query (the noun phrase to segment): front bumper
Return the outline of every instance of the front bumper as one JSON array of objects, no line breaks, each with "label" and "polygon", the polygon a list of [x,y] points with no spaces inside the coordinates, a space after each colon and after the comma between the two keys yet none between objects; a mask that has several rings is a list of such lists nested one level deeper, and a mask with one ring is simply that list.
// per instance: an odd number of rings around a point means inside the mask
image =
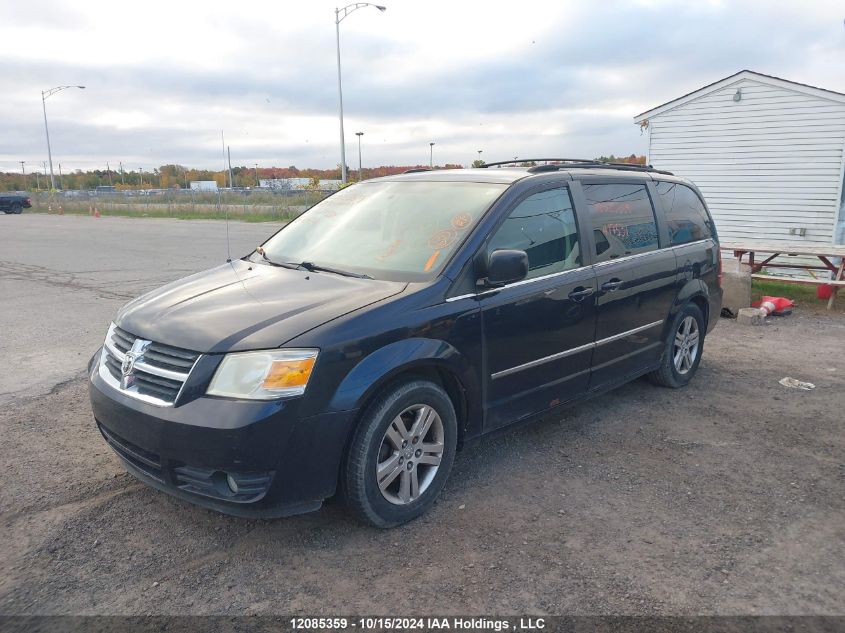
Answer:
[{"label": "front bumper", "polygon": [[128,396],[104,381],[97,370],[98,351],[89,367],[89,391],[94,416],[100,432],[131,473],[149,485],[194,503],[233,515],[266,518],[284,516],[318,509],[324,499],[335,494],[340,465],[355,411],[348,411],[301,418],[298,414],[302,398],[279,401],[249,401],[201,396],[175,407],[159,407]]}]

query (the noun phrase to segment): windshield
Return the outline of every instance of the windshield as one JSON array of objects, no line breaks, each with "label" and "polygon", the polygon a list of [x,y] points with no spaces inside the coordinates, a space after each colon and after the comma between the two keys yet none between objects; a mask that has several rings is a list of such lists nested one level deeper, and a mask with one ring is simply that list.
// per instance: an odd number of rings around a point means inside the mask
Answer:
[{"label": "windshield", "polygon": [[402,281],[423,281],[437,274],[482,215],[509,185],[503,184],[452,182],[387,181],[355,184],[327,198],[290,223],[262,246],[267,259],[277,263],[309,263],[318,266],[365,274],[375,278]]}]

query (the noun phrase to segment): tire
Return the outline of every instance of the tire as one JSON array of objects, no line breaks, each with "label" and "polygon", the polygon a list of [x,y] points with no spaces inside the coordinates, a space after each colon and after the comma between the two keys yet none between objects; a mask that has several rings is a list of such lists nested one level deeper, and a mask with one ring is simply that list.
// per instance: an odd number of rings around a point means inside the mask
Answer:
[{"label": "tire", "polygon": [[[347,507],[359,520],[379,528],[392,528],[416,518],[429,510],[448,478],[455,455],[457,435],[457,419],[451,400],[442,388],[431,382],[420,379],[411,379],[388,386],[364,411],[350,445],[342,475],[342,489]],[[421,424],[424,430],[421,436],[413,433]]]},{"label": "tire", "polygon": [[20,206],[16,206],[15,208],[14,206],[13,213],[16,214],[21,214],[23,210],[24,209]]},{"label": "tire", "polygon": [[648,378],[654,383],[661,386],[672,388],[679,388],[687,385],[695,374],[700,363],[703,352],[706,329],[706,323],[700,308],[693,303],[687,303],[675,316],[668,330],[660,366],[657,370],[648,374]]}]

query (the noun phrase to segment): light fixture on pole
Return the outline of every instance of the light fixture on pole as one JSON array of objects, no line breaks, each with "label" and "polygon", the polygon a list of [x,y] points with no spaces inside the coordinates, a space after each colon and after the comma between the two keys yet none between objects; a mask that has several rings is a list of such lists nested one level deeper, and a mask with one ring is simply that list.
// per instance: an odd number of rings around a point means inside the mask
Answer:
[{"label": "light fixture on pole", "polygon": [[50,173],[51,189],[55,189],[55,181],[54,177],[49,134],[46,111],[46,99],[56,93],[66,89],[72,88],[85,89],[85,86],[77,85],[75,86],[69,85],[59,86],[45,91],[41,91],[42,97],[42,103],[48,151],[48,157],[50,168]]},{"label": "light fixture on pole", "polygon": [[429,143],[430,147],[430,168],[433,169],[433,148],[435,144],[435,142],[431,142]]},{"label": "light fixture on pole", "polygon": [[341,161],[341,179],[343,183],[347,183],[347,171],[345,153],[345,139],[343,121],[343,110],[342,89],[341,68],[340,45],[340,33],[339,28],[340,22],[357,9],[370,6],[375,8],[382,12],[387,11],[385,6],[364,2],[350,4],[342,8],[335,8],[336,20],[337,67],[338,73],[338,94],[340,133]]},{"label": "light fixture on pole", "polygon": [[360,182],[362,179],[362,169],[361,146],[361,138],[364,134],[364,132],[356,132],[356,136],[358,137],[358,148],[359,160],[358,181]]}]

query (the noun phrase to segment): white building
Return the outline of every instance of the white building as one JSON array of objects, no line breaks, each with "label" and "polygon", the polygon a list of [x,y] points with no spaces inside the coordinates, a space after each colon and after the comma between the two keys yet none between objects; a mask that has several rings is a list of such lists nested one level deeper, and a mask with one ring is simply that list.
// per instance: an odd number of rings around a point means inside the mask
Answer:
[{"label": "white building", "polygon": [[648,162],[657,168],[671,171],[696,183],[704,195],[716,223],[722,241],[801,242],[822,244],[841,243],[844,239],[835,235],[836,223],[845,221],[845,206],[843,202],[843,179],[845,175],[845,94],[839,93],[745,70],[635,116],[635,121],[647,131],[649,143]]},{"label": "white building", "polygon": [[209,191],[216,192],[218,188],[217,182],[213,180],[211,181],[190,181],[190,189],[196,191]]}]

